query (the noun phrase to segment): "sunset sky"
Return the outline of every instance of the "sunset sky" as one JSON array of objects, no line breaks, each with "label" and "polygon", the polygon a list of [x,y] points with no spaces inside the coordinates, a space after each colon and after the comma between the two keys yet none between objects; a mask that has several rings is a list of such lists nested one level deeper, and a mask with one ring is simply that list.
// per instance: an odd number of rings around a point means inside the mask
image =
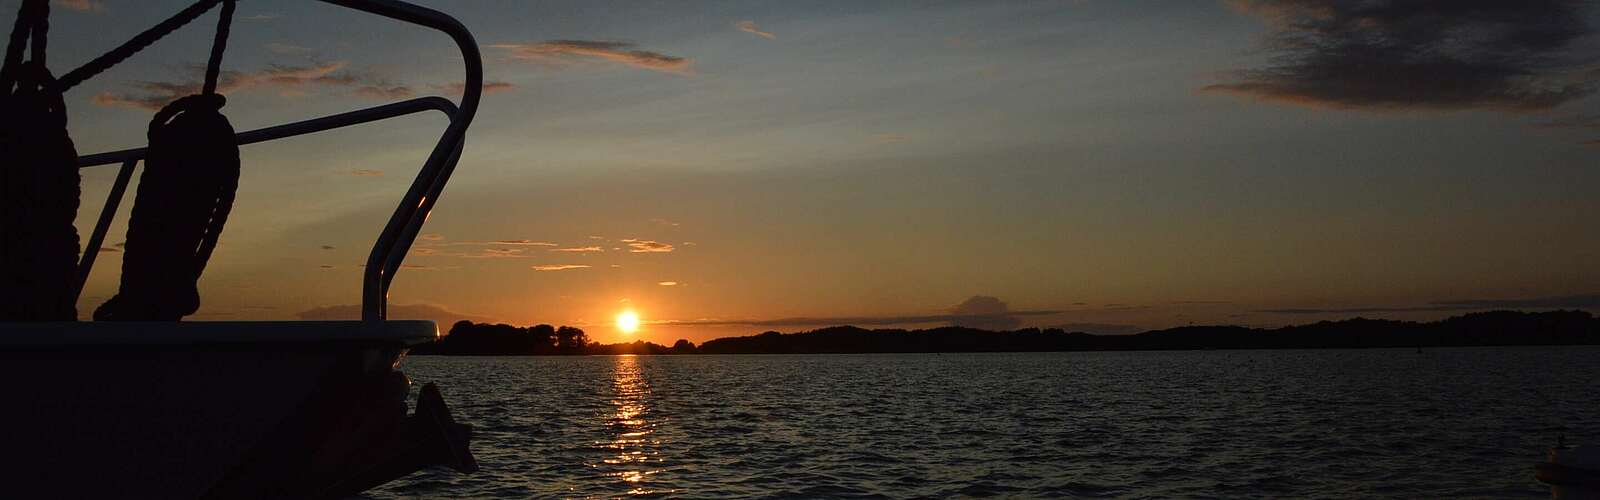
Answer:
[{"label": "sunset sky", "polygon": [[[1581,2],[1340,2],[1309,0],[1210,2],[1057,0],[1001,2],[728,1],[724,2],[428,1],[468,25],[482,46],[489,86],[458,170],[392,289],[391,316],[577,325],[604,342],[691,340],[841,324],[920,327],[949,324],[953,315],[986,315],[980,326],[1056,326],[1113,334],[1188,324],[1278,325],[1352,316],[1428,319],[1485,308],[1600,308],[1600,96],[1600,10]],[[361,269],[373,241],[446,122],[432,113],[243,149],[244,171],[234,213],[201,283],[201,320],[357,317]],[[445,36],[316,2],[239,1],[222,84],[233,126],[245,130],[424,95],[458,97],[462,63]],[[67,95],[71,132],[81,155],[141,145],[153,109],[195,86],[212,37],[213,13]],[[188,1],[78,0],[53,4],[49,66],[61,74],[184,7]],[[115,291],[120,252],[104,251],[78,310],[85,317]],[[116,171],[86,169],[79,229],[87,237]],[[637,311],[644,325],[635,336],[618,332],[611,319],[625,308]],[[125,203],[107,244],[121,242],[130,203]],[[0,20],[10,27],[18,0],[0,1]]]}]

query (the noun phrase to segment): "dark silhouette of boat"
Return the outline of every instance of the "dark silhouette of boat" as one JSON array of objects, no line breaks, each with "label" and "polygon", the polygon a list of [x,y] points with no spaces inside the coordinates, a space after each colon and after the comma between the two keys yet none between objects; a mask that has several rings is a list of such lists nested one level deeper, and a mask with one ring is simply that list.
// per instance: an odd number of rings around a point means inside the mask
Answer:
[{"label": "dark silhouette of boat", "polygon": [[[161,206],[164,199],[145,200],[158,155],[153,122],[151,147],[78,156],[67,141],[66,155],[70,176],[70,210],[77,210],[76,169],[120,164],[119,174],[82,255],[69,275],[25,289],[8,280],[4,300],[22,302],[62,290],[66,313],[55,303],[43,318],[10,316],[0,322],[0,377],[9,382],[0,416],[6,458],[0,468],[5,498],[341,498],[427,467],[444,466],[468,473],[478,468],[467,446],[471,428],[454,421],[436,386],[427,383],[419,392],[397,368],[409,348],[441,337],[434,322],[388,320],[386,296],[390,283],[456,165],[482,91],[482,62],[471,32],[449,15],[396,0],[317,0],[443,32],[458,45],[465,65],[465,89],[459,105],[442,97],[425,97],[234,134],[229,126],[221,144],[178,145],[178,156],[200,149],[232,151],[237,170],[237,146],[319,132],[427,111],[440,111],[450,122],[374,245],[363,276],[361,321],[188,322],[148,320],[135,305],[180,302],[172,320],[192,312],[198,300],[160,292],[138,297],[128,275],[130,256],[125,258],[120,307],[102,306],[94,322],[76,322],[73,307],[136,167],[146,162],[133,222]],[[60,91],[122,60],[217,5],[223,4],[205,94],[184,103],[220,109],[221,96],[211,97],[234,0],[202,0],[104,56],[56,80],[43,69],[46,0],[25,0],[8,48],[5,106],[53,92],[58,113]],[[209,219],[195,268],[145,270],[154,280],[173,273],[193,287],[231,202],[232,189],[224,189]],[[37,177],[35,156],[0,157],[0,172]],[[10,123],[4,154],[39,152],[20,138],[33,124]],[[6,251],[28,252],[15,232],[8,232]],[[32,36],[32,65],[20,64],[21,45]],[[41,77],[26,84],[11,94],[14,75]],[[8,215],[4,232],[31,222]],[[6,253],[7,265],[26,261]],[[76,256],[76,233],[69,234]],[[0,121],[21,119],[10,113]]]}]

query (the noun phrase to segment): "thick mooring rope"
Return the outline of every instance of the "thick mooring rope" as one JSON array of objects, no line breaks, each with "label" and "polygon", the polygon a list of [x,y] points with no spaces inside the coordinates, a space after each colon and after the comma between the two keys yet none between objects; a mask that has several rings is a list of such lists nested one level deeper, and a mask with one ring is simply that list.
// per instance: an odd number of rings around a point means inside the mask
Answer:
[{"label": "thick mooring rope", "polygon": [[[120,63],[158,40],[199,17],[222,0],[201,0],[140,34],[114,49],[69,72],[58,79],[55,89],[62,92]],[[225,14],[231,17],[231,6]]]},{"label": "thick mooring rope", "polygon": [[215,248],[233,203],[240,170],[239,151],[230,122],[219,112],[227,100],[216,91],[234,0],[225,0],[208,66],[202,94],[180,98],[159,111],[149,124],[149,147],[130,221],[119,293],[95,311],[95,320],[132,321],[173,321],[195,312],[199,306],[197,282]]},{"label": "thick mooring rope", "polygon": [[[10,37],[3,66],[0,70],[0,321],[72,321],[77,318],[74,301],[78,237],[74,224],[80,193],[76,151],[67,133],[65,107],[60,92],[54,90],[56,82],[46,68],[48,17],[48,0],[24,0]],[[30,61],[22,61],[23,45],[31,45]]]}]

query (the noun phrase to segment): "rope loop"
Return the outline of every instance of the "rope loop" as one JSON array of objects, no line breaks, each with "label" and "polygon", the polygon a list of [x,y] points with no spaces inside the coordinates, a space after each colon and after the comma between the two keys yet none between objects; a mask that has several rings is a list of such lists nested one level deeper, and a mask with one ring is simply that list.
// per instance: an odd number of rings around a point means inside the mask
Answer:
[{"label": "rope loop", "polygon": [[164,126],[169,124],[179,113],[205,111],[218,112],[226,103],[226,97],[219,94],[197,94],[183,97],[173,101],[165,106],[155,114],[149,125],[147,139],[153,143],[157,141],[156,136],[166,130]]}]

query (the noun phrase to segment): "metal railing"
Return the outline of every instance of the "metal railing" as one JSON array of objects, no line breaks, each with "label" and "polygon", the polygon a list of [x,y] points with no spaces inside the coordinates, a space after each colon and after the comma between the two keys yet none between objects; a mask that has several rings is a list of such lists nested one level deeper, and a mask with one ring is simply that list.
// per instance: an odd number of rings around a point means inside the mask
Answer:
[{"label": "metal railing", "polygon": [[[442,97],[425,97],[297,122],[238,133],[235,137],[238,144],[243,145],[314,133],[432,110],[440,111],[448,117],[450,122],[382,231],[369,254],[363,276],[362,319],[368,321],[386,320],[388,288],[457,164],[464,146],[466,131],[475,115],[482,92],[482,65],[480,51],[472,35],[460,22],[441,12],[395,0],[316,0],[438,30],[450,36],[461,52],[465,68],[464,92],[459,106]],[[118,163],[122,165],[81,259],[76,290],[80,293],[131,178],[133,169],[146,155],[145,147],[83,156],[77,160],[80,168]]]}]

